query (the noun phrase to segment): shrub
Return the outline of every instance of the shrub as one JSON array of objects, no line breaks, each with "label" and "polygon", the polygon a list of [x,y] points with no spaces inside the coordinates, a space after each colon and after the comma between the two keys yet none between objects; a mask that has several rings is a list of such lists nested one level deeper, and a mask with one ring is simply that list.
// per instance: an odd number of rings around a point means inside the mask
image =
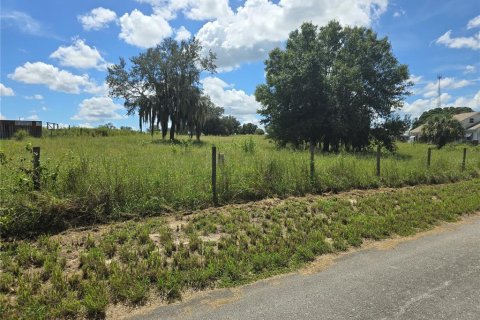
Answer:
[{"label": "shrub", "polygon": [[21,130],[16,131],[13,136],[15,140],[20,141],[24,140],[25,138],[29,137],[29,133],[25,130],[21,129]]}]

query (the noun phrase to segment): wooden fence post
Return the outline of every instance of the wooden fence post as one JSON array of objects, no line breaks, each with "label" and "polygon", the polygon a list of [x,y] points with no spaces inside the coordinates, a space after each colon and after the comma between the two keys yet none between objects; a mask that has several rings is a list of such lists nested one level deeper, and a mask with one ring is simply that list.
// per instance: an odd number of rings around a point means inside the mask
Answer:
[{"label": "wooden fence post", "polygon": [[376,173],[377,177],[380,177],[380,172],[381,167],[380,169],[381,152],[381,146],[379,145],[377,146],[376,159]]},{"label": "wooden fence post", "polygon": [[33,147],[33,177],[32,175],[33,180],[33,184],[34,190],[39,191],[40,189],[40,147]]},{"label": "wooden fence post", "polygon": [[216,184],[216,164],[217,166],[216,146],[212,146],[212,186],[213,202],[215,206],[218,205],[218,198]]},{"label": "wooden fence post", "polygon": [[315,144],[311,142],[309,147],[310,151],[310,180],[312,184],[314,183],[315,165],[315,161],[314,157],[315,153]]},{"label": "wooden fence post", "polygon": [[462,167],[462,171],[464,171],[466,166],[466,162],[467,148],[464,148],[463,151],[463,156]]},{"label": "wooden fence post", "polygon": [[429,146],[427,154],[427,167],[430,167],[431,163],[431,149]]}]

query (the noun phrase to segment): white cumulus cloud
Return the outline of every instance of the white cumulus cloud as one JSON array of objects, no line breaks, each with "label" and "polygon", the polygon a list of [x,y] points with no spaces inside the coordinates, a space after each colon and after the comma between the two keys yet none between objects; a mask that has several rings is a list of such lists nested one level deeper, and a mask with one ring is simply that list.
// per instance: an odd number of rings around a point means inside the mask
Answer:
[{"label": "white cumulus cloud", "polygon": [[121,105],[115,104],[110,97],[103,96],[101,97],[95,97],[89,98],[84,100],[80,103],[78,111],[71,119],[74,120],[81,120],[91,122],[96,122],[105,120],[116,119],[120,119],[124,118],[116,112],[124,108]]},{"label": "white cumulus cloud", "polygon": [[[473,84],[473,82],[465,79],[457,80],[456,78],[448,77],[440,79],[441,91],[451,89],[457,89],[465,87]],[[424,97],[429,98],[434,97],[438,95],[438,79],[437,81],[433,81],[426,84],[422,91]]]},{"label": "white cumulus cloud", "polygon": [[156,11],[151,15],[145,15],[135,8],[130,14],[126,13],[121,17],[119,18],[121,30],[119,37],[127,43],[142,48],[147,48],[152,47],[159,43],[164,39],[172,35],[173,31],[172,27],[169,24],[162,11]]},{"label": "white cumulus cloud", "polygon": [[475,73],[476,71],[476,66],[474,65],[469,65],[465,66],[465,68],[464,73],[466,74]]},{"label": "white cumulus cloud", "polygon": [[5,86],[4,84],[0,83],[0,96],[13,96],[15,95],[13,89]]},{"label": "white cumulus cloud", "polygon": [[442,44],[450,48],[460,49],[461,48],[469,48],[475,50],[480,50],[480,32],[472,36],[468,37],[451,37],[452,31],[451,29],[437,39],[436,42],[438,44]]},{"label": "white cumulus cloud", "polygon": [[480,27],[480,15],[477,16],[469,21],[467,25],[467,29],[471,29],[473,28]]},{"label": "white cumulus cloud", "polygon": [[196,35],[206,49],[210,49],[218,54],[217,65],[224,70],[228,70],[237,67],[244,62],[263,60],[269,51],[288,38],[288,33],[299,27],[305,21],[310,21],[317,25],[323,25],[334,18],[343,24],[368,26],[387,10],[388,0],[360,0],[342,1],[320,0],[281,0],[277,3],[266,0],[247,0],[243,6],[238,7],[235,13],[225,15],[213,21],[208,22],[200,29]]},{"label": "white cumulus cloud", "polygon": [[480,111],[480,90],[476,92],[476,94],[472,97],[459,97],[453,102],[453,106],[456,107],[469,107],[473,109],[473,110]]},{"label": "white cumulus cloud", "polygon": [[183,11],[186,17],[193,20],[209,20],[215,18],[220,19],[226,16],[229,16],[233,14],[233,12],[230,7],[227,0],[191,0],[189,1],[183,1],[187,3],[183,9]]},{"label": "white cumulus cloud", "polygon": [[43,96],[39,94],[35,94],[31,96],[25,96],[25,99],[30,100],[43,100]]},{"label": "white cumulus cloud", "polygon": [[84,30],[97,30],[108,27],[109,24],[117,19],[116,13],[112,10],[101,7],[98,7],[93,9],[88,13],[84,15],[80,15],[77,17],[78,21],[82,24]]},{"label": "white cumulus cloud", "polygon": [[191,33],[183,26],[181,26],[181,27],[175,30],[175,40],[178,41],[187,40],[191,37]]},{"label": "white cumulus cloud", "polygon": [[[432,97],[427,99],[417,99],[411,103],[406,102],[403,107],[402,111],[412,115],[412,117],[418,117],[424,112],[431,109],[438,107],[438,97]],[[447,102],[451,101],[451,96],[447,93],[441,93],[441,107],[452,106]]]},{"label": "white cumulus cloud", "polygon": [[96,86],[94,82],[90,80],[88,75],[75,75],[65,70],[61,70],[54,66],[43,62],[27,62],[22,66],[17,67],[13,73],[8,75],[8,77],[14,80],[28,84],[38,84],[47,86],[51,90],[74,94],[78,94],[83,90],[88,90]]},{"label": "white cumulus cloud", "polygon": [[234,116],[242,122],[259,122],[256,118],[256,111],[260,108],[260,104],[255,99],[254,95],[249,95],[242,90],[233,89],[233,85],[229,84],[217,77],[208,77],[202,80],[203,89],[206,94],[209,95],[213,103],[225,109],[225,114]]},{"label": "white cumulus cloud", "polygon": [[59,60],[60,65],[70,67],[74,67],[80,69],[84,69],[95,68],[98,70],[106,70],[108,65],[100,53],[95,47],[91,47],[85,44],[85,40],[80,39],[76,38],[71,46],[61,46],[55,51],[50,55],[50,58],[54,58]]},{"label": "white cumulus cloud", "polygon": [[175,17],[177,12],[180,11],[185,15],[185,17],[191,20],[210,20],[224,17],[225,16],[233,14],[233,12],[229,5],[228,0],[136,0],[137,2],[149,4],[156,10],[161,10],[164,16],[170,18]]}]

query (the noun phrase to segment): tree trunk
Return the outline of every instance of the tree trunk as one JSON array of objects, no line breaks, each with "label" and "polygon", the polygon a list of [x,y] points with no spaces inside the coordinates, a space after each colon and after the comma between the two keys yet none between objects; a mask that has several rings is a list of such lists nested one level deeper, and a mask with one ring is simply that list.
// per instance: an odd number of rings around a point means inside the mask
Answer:
[{"label": "tree trunk", "polygon": [[329,140],[327,139],[329,138],[324,138],[322,152],[329,152],[330,144]]},{"label": "tree trunk", "polygon": [[154,122],[155,124],[154,117],[154,112],[152,107],[150,121],[151,131],[151,135],[153,139],[154,133]]},{"label": "tree trunk", "polygon": [[173,141],[174,141],[175,132],[176,128],[176,123],[174,118],[172,117],[171,121],[170,134],[170,140]]},{"label": "tree trunk", "polygon": [[162,135],[162,139],[164,140],[168,132],[168,114],[161,116],[161,123]]},{"label": "tree trunk", "polygon": [[201,130],[197,128],[196,131],[196,137],[197,141],[200,141],[201,131]]}]

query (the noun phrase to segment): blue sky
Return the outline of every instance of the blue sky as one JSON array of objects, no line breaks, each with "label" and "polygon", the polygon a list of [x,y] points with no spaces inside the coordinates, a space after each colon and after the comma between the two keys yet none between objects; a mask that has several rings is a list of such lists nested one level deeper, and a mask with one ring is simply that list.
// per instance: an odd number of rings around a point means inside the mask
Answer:
[{"label": "blue sky", "polygon": [[258,107],[253,95],[256,86],[264,81],[264,59],[270,50],[283,44],[291,31],[307,20],[320,26],[335,18],[343,24],[373,27],[380,37],[387,36],[399,61],[408,65],[412,78],[416,84],[402,111],[414,117],[437,105],[437,75],[442,75],[442,106],[468,106],[480,112],[480,2],[476,0],[407,0],[403,1],[375,0],[245,0],[127,0],[121,1],[1,0],[1,14],[0,117],[8,119],[28,119],[55,122],[65,125],[97,126],[109,121],[117,125],[138,126],[137,117],[126,117],[122,102],[108,97],[108,89],[105,84],[106,68],[109,64],[118,62],[119,58],[133,56],[168,37],[180,39],[196,36],[205,48],[217,52],[219,72],[213,75],[205,74],[202,81],[204,90],[215,103],[244,122],[259,122],[255,112]]}]

